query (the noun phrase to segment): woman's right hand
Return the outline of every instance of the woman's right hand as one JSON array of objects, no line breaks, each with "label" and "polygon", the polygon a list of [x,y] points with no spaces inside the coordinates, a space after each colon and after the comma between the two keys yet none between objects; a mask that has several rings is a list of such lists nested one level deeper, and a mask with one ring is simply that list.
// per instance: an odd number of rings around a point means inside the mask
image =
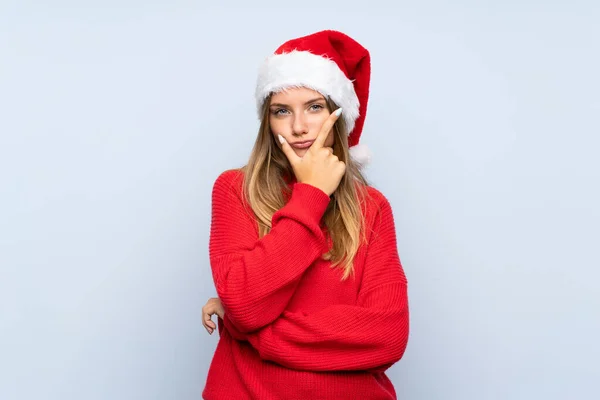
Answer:
[{"label": "woman's right hand", "polygon": [[292,166],[297,182],[309,184],[320,189],[330,197],[337,188],[345,172],[346,164],[338,159],[333,153],[333,148],[323,146],[329,134],[329,133],[342,111],[341,108],[330,114],[328,119],[324,122],[315,141],[302,158],[298,156],[283,136],[279,135],[283,151]]},{"label": "woman's right hand", "polygon": [[212,320],[212,315],[216,314],[219,318],[224,319],[225,311],[221,302],[219,298],[210,298],[202,309],[202,323],[208,333],[212,335],[213,331],[217,328],[216,324]]}]

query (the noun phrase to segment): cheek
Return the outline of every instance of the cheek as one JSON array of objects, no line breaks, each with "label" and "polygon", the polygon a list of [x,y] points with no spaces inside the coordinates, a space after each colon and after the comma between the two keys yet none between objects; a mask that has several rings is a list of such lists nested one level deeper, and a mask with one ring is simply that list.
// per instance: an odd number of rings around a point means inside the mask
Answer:
[{"label": "cheek", "polygon": [[277,135],[280,134],[284,136],[287,136],[287,131],[286,133],[285,125],[280,121],[274,118],[270,118],[269,122],[270,130],[277,139]]}]

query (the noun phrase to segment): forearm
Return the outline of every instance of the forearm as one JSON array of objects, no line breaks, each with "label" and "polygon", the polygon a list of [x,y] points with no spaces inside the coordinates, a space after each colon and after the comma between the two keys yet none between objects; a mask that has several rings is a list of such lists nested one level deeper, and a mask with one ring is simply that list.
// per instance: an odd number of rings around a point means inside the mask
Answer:
[{"label": "forearm", "polygon": [[228,323],[226,317],[225,326],[235,339],[248,341],[258,352],[263,359],[294,369],[318,371],[357,370],[384,370],[402,357],[407,343],[409,324],[405,285],[397,284],[385,288],[390,300],[384,307],[368,306],[370,307],[342,305],[332,306],[313,314],[285,312],[275,321],[256,332],[245,334],[238,331]]},{"label": "forearm", "polygon": [[[225,223],[217,216],[222,215],[230,218],[223,209],[214,213],[210,242],[210,259],[217,293],[232,322],[240,331],[247,332],[256,330],[275,320],[283,311],[294,292],[302,274],[310,265],[327,251],[325,238],[319,223],[330,199],[319,189],[305,185],[296,185],[290,201],[273,216],[271,231],[258,240],[255,228],[250,229]],[[232,249],[231,242],[241,243]]]}]

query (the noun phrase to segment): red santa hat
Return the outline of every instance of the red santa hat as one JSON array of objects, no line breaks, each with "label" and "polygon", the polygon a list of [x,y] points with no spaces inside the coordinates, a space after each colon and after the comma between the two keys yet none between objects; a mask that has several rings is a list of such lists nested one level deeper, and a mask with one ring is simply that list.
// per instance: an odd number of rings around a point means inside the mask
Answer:
[{"label": "red santa hat", "polygon": [[314,90],[331,99],[343,109],[342,115],[348,131],[348,143],[352,159],[364,166],[370,161],[370,152],[366,146],[359,143],[366,115],[370,80],[370,54],[362,45],[343,33],[330,29],[287,41],[278,48],[273,55],[269,56],[260,67],[255,94],[260,117],[264,103],[269,95],[291,87],[306,87]]}]

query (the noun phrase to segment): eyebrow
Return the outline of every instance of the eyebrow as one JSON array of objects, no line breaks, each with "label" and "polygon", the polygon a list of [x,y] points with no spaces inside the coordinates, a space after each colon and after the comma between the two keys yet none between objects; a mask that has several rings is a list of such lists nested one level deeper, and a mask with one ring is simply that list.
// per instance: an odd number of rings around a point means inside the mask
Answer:
[{"label": "eyebrow", "polygon": [[[315,98],[308,101],[303,104],[305,105],[309,105],[307,104],[313,103],[319,101],[324,101],[326,100],[322,97],[318,97],[320,98]],[[270,107],[288,107],[289,105],[281,103],[274,103],[270,104]]]}]

